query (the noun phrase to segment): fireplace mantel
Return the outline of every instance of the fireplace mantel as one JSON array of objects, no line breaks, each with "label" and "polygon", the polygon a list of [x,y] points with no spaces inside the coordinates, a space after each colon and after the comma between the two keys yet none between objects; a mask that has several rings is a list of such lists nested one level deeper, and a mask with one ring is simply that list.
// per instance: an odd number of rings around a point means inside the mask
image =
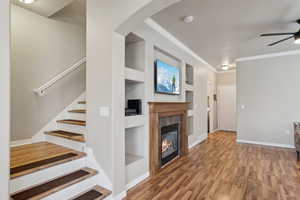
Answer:
[{"label": "fireplace mantel", "polygon": [[183,102],[149,102],[150,124],[150,172],[151,176],[157,174],[162,168],[160,161],[161,147],[160,123],[160,118],[165,117],[177,116],[181,116],[180,141],[180,153],[179,157],[183,156],[183,155],[187,154],[188,150],[188,137],[186,128],[187,124],[187,115],[188,107],[189,103]]}]

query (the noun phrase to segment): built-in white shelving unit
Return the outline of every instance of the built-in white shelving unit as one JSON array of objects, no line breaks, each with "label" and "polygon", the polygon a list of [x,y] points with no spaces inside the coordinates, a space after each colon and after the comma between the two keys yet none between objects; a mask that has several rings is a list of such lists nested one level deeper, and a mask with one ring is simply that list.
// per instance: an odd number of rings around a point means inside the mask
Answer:
[{"label": "built-in white shelving unit", "polygon": [[145,68],[146,64],[145,53],[146,53],[145,46],[145,41],[141,38],[134,34],[131,33],[126,37],[125,62],[124,72],[125,76],[125,106],[127,107],[128,100],[133,100],[140,99],[142,102],[142,114],[133,116],[125,116],[125,152],[126,174],[126,184],[129,184],[137,178],[144,174],[137,169],[143,169],[145,164],[145,160],[146,155],[145,148],[146,135],[145,114],[145,101],[146,81]]},{"label": "built-in white shelving unit", "polygon": [[194,117],[193,116],[189,116],[187,120],[187,129],[188,135],[192,135],[194,132]]},{"label": "built-in white shelving unit", "polygon": [[190,117],[194,115],[194,110],[188,110],[188,117]]},{"label": "built-in white shelving unit", "polygon": [[193,86],[194,84],[194,69],[192,65],[186,64],[186,78],[185,83],[188,85]]},{"label": "built-in white shelving unit", "polygon": [[139,83],[143,83],[145,80],[145,73],[141,71],[133,69],[129,67],[125,67],[125,78],[126,80]]},{"label": "built-in white shelving unit", "polygon": [[194,89],[193,85],[191,85],[185,84],[185,90],[188,91],[194,91]]},{"label": "built-in white shelving unit", "polygon": [[192,135],[194,132],[194,69],[192,65],[188,64],[186,64],[185,69],[185,92],[186,102],[190,102],[189,106],[187,123],[187,127],[188,135]]},{"label": "built-in white shelving unit", "polygon": [[194,96],[193,91],[186,91],[186,102],[190,103],[189,104],[189,110],[193,110],[194,108]]},{"label": "built-in white shelving unit", "polygon": [[126,116],[125,119],[125,127],[126,129],[131,128],[143,126],[145,125],[145,116],[143,115],[139,115],[135,116]]}]

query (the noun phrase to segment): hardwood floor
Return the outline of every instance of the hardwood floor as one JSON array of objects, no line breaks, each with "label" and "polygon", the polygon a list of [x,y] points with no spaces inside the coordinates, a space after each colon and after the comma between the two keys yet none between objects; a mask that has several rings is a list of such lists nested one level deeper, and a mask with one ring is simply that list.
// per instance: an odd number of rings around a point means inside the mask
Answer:
[{"label": "hardwood floor", "polygon": [[236,144],[236,135],[232,133],[219,132],[211,135],[206,141],[192,149],[188,155],[175,162],[166,168],[156,176],[148,180],[129,191],[126,200],[300,200],[300,164],[296,160],[296,154],[293,150],[287,149],[266,147],[254,145],[240,144]]}]

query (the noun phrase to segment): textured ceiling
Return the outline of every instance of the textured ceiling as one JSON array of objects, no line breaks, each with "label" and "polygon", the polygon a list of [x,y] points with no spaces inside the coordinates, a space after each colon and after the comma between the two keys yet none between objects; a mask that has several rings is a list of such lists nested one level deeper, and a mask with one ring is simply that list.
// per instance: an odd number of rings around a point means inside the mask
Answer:
[{"label": "textured ceiling", "polygon": [[[227,63],[233,64],[235,58],[245,57],[290,50],[300,49],[300,45],[295,45],[292,40],[273,47],[267,47],[267,44],[277,40],[282,39],[282,37],[262,38],[258,37],[261,33],[276,32],[289,32],[298,31],[300,26],[294,22],[300,17],[300,0],[294,0],[228,0],[224,1],[218,0],[184,0],[164,10],[152,17],[154,20],[186,45],[215,68],[219,69],[222,64]],[[192,15],[195,17],[195,21],[190,24],[183,23],[182,17]]]}]

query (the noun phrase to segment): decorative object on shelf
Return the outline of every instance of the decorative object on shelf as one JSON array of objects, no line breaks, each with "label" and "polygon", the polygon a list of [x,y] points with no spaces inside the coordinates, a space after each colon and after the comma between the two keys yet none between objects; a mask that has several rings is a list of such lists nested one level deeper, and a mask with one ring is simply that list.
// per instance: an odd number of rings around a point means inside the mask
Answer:
[{"label": "decorative object on shelf", "polygon": [[299,162],[300,160],[300,122],[294,122],[294,129],[295,145],[297,153],[297,158]]},{"label": "decorative object on shelf", "polygon": [[180,95],[180,70],[178,67],[172,66],[160,60],[156,60],[155,63],[155,92],[157,93],[173,95]]},{"label": "decorative object on shelf", "polygon": [[137,113],[135,109],[133,109],[125,108],[125,116],[133,116],[137,115]]},{"label": "decorative object on shelf", "polygon": [[137,115],[141,115],[142,113],[142,103],[141,99],[131,99],[129,100],[128,101],[128,109],[133,110],[135,110],[136,114]]}]

